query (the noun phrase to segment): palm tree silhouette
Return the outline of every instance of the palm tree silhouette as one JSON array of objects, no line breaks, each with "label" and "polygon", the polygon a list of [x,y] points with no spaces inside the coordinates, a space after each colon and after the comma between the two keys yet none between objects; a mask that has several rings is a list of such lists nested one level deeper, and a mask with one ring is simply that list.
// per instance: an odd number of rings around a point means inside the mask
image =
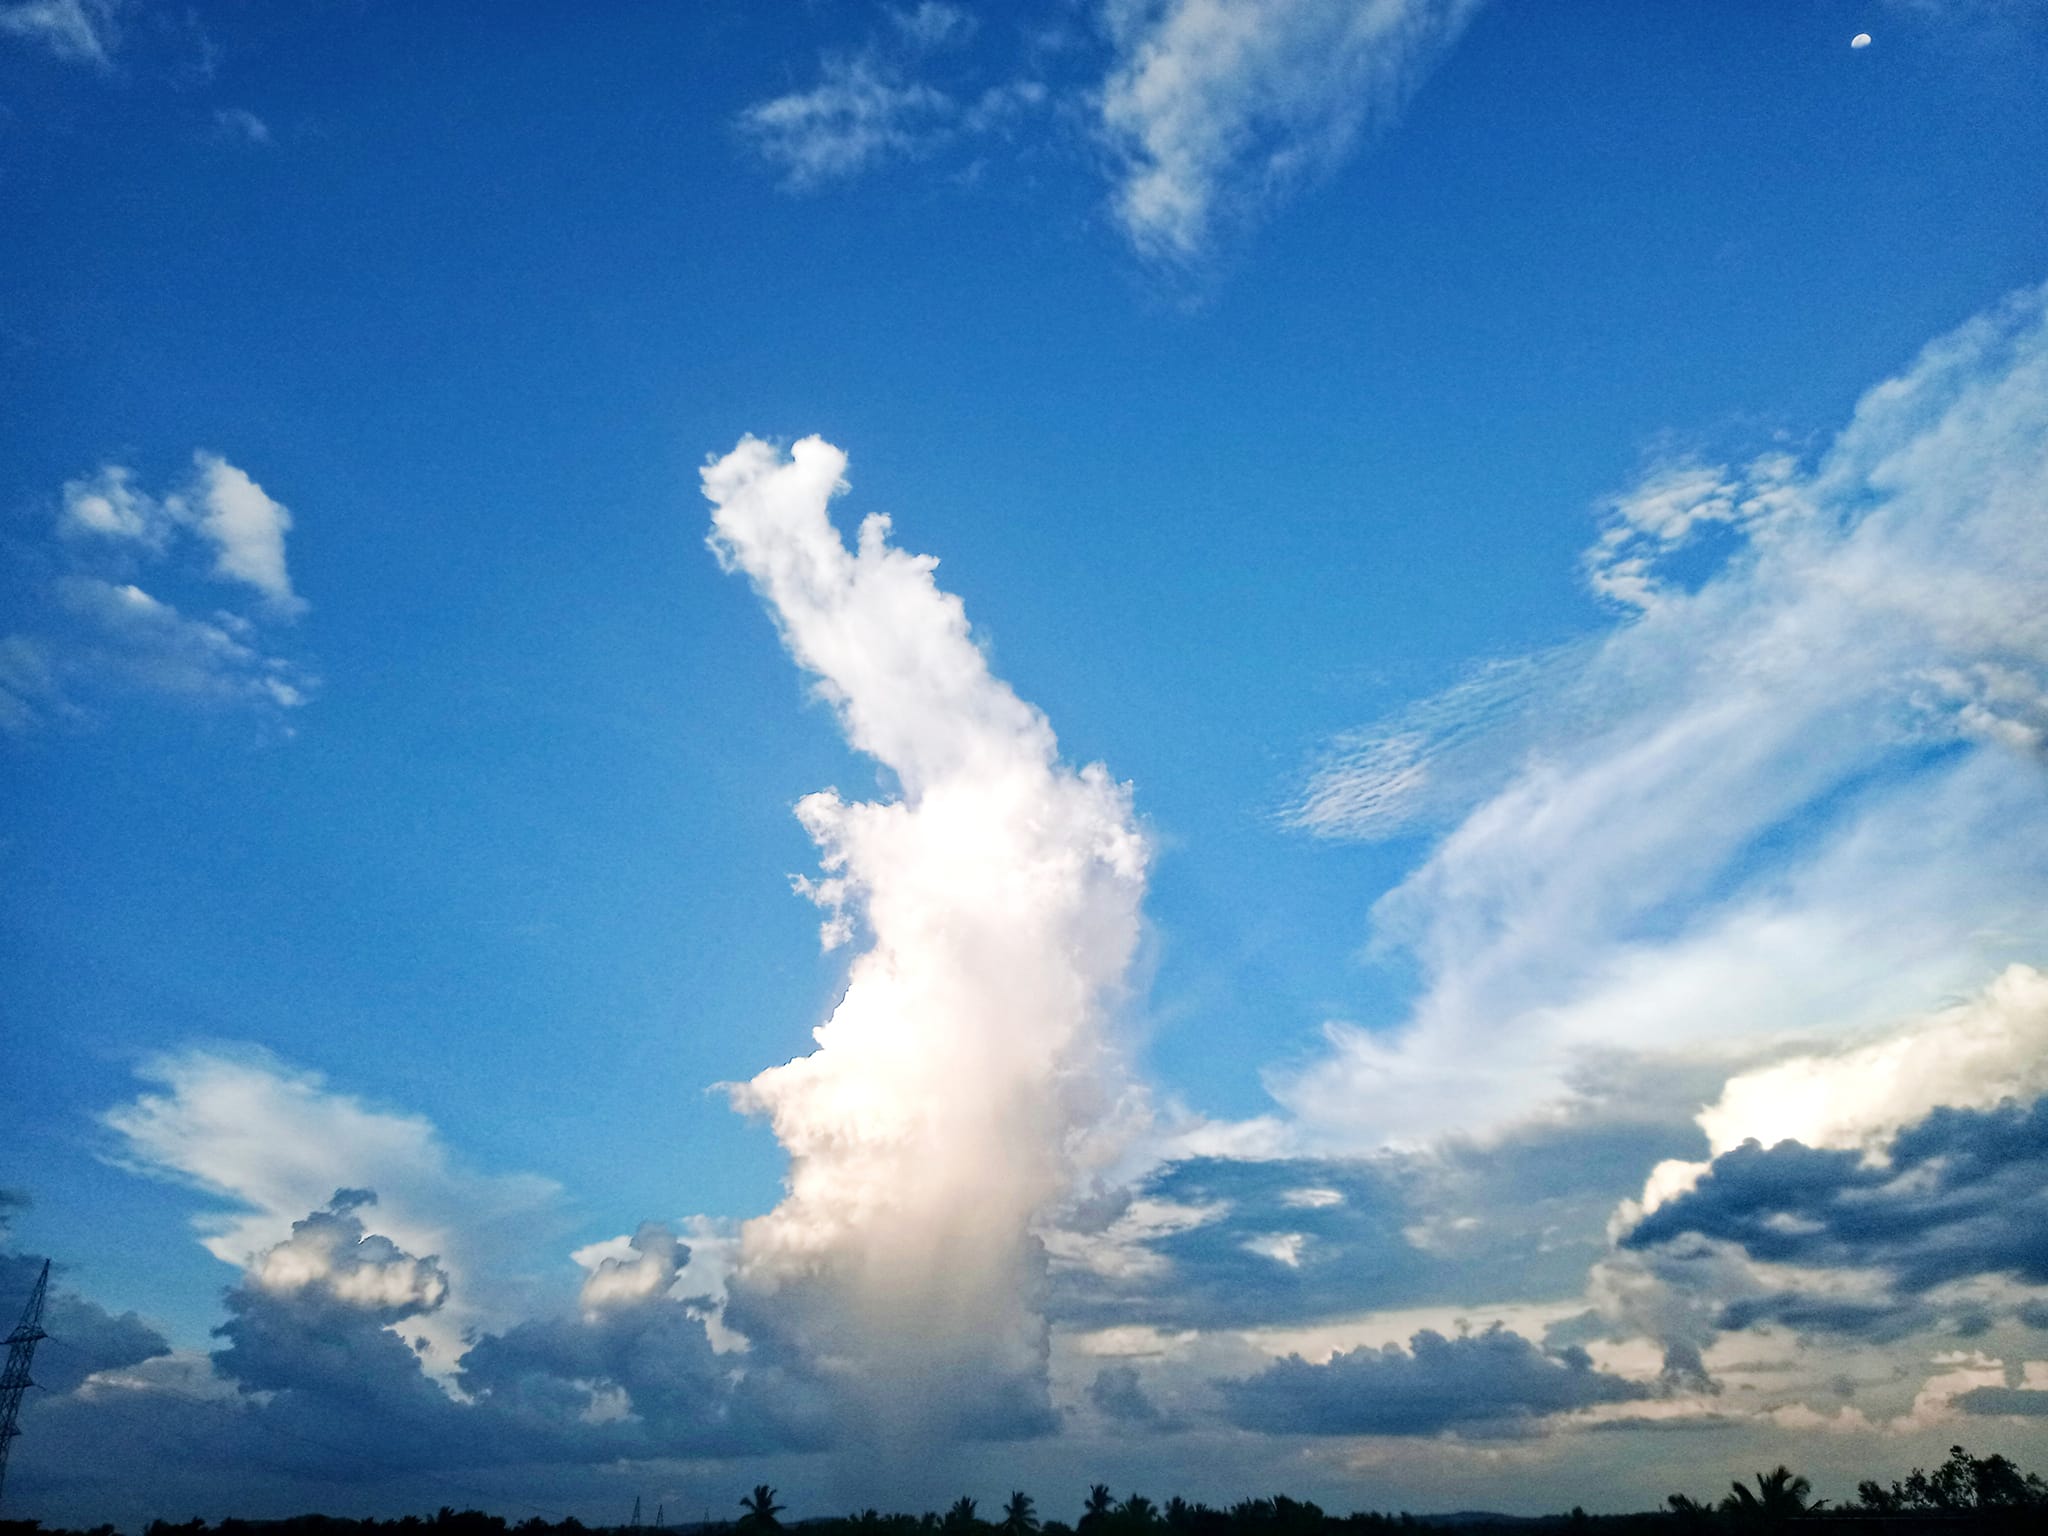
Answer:
[{"label": "palm tree silhouette", "polygon": [[1111,1516],[1115,1508],[1115,1501],[1107,1485],[1099,1483],[1091,1486],[1079,1524],[1078,1529],[1086,1530],[1099,1525]]},{"label": "palm tree silhouette", "polygon": [[1771,1472],[1755,1474],[1755,1492],[1738,1480],[1731,1485],[1731,1494],[1721,1502],[1721,1510],[1744,1526],[1762,1530],[1779,1530],[1788,1520],[1823,1508],[1825,1500],[1811,1501],[1811,1483],[1782,1464]]},{"label": "palm tree silhouette", "polygon": [[1135,1528],[1149,1527],[1158,1521],[1157,1508],[1149,1498],[1135,1492],[1123,1501],[1118,1511],[1124,1523]]},{"label": "palm tree silhouette", "polygon": [[739,1502],[745,1512],[738,1523],[749,1530],[762,1531],[781,1530],[781,1525],[777,1517],[785,1508],[775,1501],[776,1490],[768,1485],[757,1485],[750,1496],[743,1497]]},{"label": "palm tree silhouette", "polygon": [[942,1523],[943,1530],[956,1536],[973,1531],[980,1522],[976,1518],[977,1500],[962,1495],[948,1510]]},{"label": "palm tree silhouette", "polygon": [[1034,1511],[1033,1501],[1029,1495],[1021,1491],[1014,1491],[1004,1508],[999,1528],[1008,1536],[1032,1536],[1040,1529],[1040,1522]]}]

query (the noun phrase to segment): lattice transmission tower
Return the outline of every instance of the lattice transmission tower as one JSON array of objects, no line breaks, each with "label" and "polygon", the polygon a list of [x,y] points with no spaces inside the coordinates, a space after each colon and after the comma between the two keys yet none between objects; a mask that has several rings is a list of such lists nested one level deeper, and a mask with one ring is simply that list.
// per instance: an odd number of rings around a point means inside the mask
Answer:
[{"label": "lattice transmission tower", "polygon": [[17,1423],[23,1396],[33,1384],[29,1372],[36,1343],[47,1336],[41,1325],[51,1263],[46,1260],[19,1323],[6,1339],[8,1351],[4,1372],[0,1372],[0,1493],[4,1493],[5,1475],[11,1441],[21,1433]]}]

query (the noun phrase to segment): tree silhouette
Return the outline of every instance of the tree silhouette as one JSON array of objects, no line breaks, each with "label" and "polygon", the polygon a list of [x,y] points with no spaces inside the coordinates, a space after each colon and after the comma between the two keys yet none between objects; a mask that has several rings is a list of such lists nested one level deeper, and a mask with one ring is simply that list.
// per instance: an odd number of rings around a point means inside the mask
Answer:
[{"label": "tree silhouette", "polygon": [[1754,1491],[1738,1480],[1731,1485],[1731,1494],[1721,1502],[1721,1510],[1746,1528],[1768,1531],[1780,1529],[1786,1521],[1821,1508],[1826,1501],[1810,1501],[1811,1487],[1810,1481],[1782,1464],[1771,1472],[1756,1474]]},{"label": "tree silhouette", "polygon": [[1022,1491],[1013,1491],[1004,1509],[999,1528],[1008,1536],[1032,1536],[1039,1531],[1041,1523],[1035,1513],[1033,1501],[1029,1495]]},{"label": "tree silhouette", "polygon": [[1668,1496],[1667,1503],[1674,1521],[1682,1533],[1702,1533],[1712,1530],[1714,1525],[1714,1508],[1711,1498],[1702,1502],[1683,1494],[1674,1493]]},{"label": "tree silhouette", "polygon": [[977,1501],[970,1497],[962,1496],[948,1510],[942,1522],[942,1529],[953,1536],[957,1536],[974,1531],[980,1523],[976,1517]]},{"label": "tree silhouette", "polygon": [[739,1502],[744,1513],[738,1523],[741,1527],[755,1531],[771,1531],[782,1529],[778,1516],[785,1508],[775,1501],[776,1489],[767,1485],[757,1485],[751,1495],[743,1497]]},{"label": "tree silhouette", "polygon": [[1134,1530],[1147,1528],[1157,1523],[1159,1518],[1156,1505],[1149,1498],[1135,1492],[1124,1500],[1117,1512],[1123,1524]]},{"label": "tree silhouette", "polygon": [[1893,1481],[1888,1488],[1874,1480],[1864,1480],[1858,1487],[1859,1503],[1864,1510],[1886,1515],[1943,1514],[2030,1508],[2048,1504],[2048,1487],[2038,1475],[2025,1473],[2000,1454],[1978,1459],[1959,1445],[1951,1447],[1948,1460],[1931,1473],[1916,1467],[1905,1481]]},{"label": "tree silhouette", "polygon": [[1090,1488],[1078,1526],[1078,1530],[1088,1530],[1098,1526],[1110,1518],[1115,1509],[1115,1500],[1107,1485],[1098,1483]]}]

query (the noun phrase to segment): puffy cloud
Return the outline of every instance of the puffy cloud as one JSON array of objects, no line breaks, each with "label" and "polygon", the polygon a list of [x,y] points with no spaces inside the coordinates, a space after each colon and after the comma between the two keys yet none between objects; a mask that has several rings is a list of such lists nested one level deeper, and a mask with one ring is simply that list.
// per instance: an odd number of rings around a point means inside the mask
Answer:
[{"label": "puffy cloud", "polygon": [[581,1302],[586,1312],[597,1312],[619,1305],[626,1305],[668,1295],[689,1258],[689,1251],[665,1223],[644,1222],[626,1244],[626,1253],[600,1257],[590,1269],[581,1289]]},{"label": "puffy cloud", "polygon": [[1101,126],[1122,165],[1115,210],[1132,243],[1148,255],[1184,260],[1205,250],[1220,219],[1240,216],[1339,160],[1361,133],[1390,120],[1477,9],[1478,0],[1367,0],[1339,6],[1316,0],[1111,0],[1106,17],[1117,59],[1100,92]]},{"label": "puffy cloud", "polygon": [[376,1204],[374,1191],[342,1189],[322,1208],[293,1223],[288,1238],[250,1257],[243,1281],[227,1293],[228,1320],[215,1331],[228,1344],[213,1357],[218,1371],[248,1392],[315,1392],[348,1396],[394,1390],[426,1402],[440,1395],[421,1373],[414,1351],[386,1326],[438,1310],[449,1296],[449,1278],[434,1256],[415,1257],[385,1235],[368,1232],[359,1212]]},{"label": "puffy cloud", "polygon": [[[79,700],[105,693],[145,694],[189,704],[280,713],[304,705],[316,684],[300,665],[272,651],[257,620],[294,617],[308,606],[292,591],[283,550],[291,515],[239,468],[204,450],[195,454],[195,475],[179,488],[158,498],[141,487],[132,468],[112,464],[63,485],[57,520],[56,575],[26,593],[28,611],[40,610],[41,633],[0,636],[0,728],[19,735],[50,721],[85,722],[93,712]],[[190,579],[188,552],[195,542],[209,552],[205,576],[249,587],[262,598],[256,618],[218,607],[205,617],[194,617],[160,594],[162,581],[183,585]]]},{"label": "puffy cloud", "polygon": [[462,1358],[460,1384],[482,1410],[553,1442],[558,1455],[582,1457],[755,1453],[784,1446],[817,1447],[819,1415],[787,1411],[791,1396],[772,1365],[754,1371],[748,1361],[721,1357],[708,1335],[706,1298],[677,1299],[670,1292],[691,1261],[690,1249],[663,1223],[647,1223],[630,1239],[622,1256],[600,1259],[584,1281],[581,1316],[534,1318],[478,1340]]},{"label": "puffy cloud", "polygon": [[832,790],[805,797],[797,814],[820,847],[825,877],[802,887],[825,911],[827,944],[867,939],[814,1052],[733,1089],[738,1106],[766,1116],[791,1157],[787,1198],[745,1227],[726,1315],[766,1359],[800,1362],[846,1404],[854,1432],[1001,1435],[1045,1428],[1045,1323],[1035,1302],[1045,1263],[1032,1224],[1088,1164],[1094,1139],[1130,1090],[1110,1035],[1110,1016],[1137,940],[1148,851],[1124,788],[1100,766],[1065,767],[1046,719],[990,673],[958,599],[935,585],[932,560],[891,547],[887,518],[868,516],[850,550],[827,517],[846,465],[841,451],[811,437],[786,456],[751,438],[704,470],[716,551],[755,583],[793,656],[837,713],[850,744],[888,769],[901,793],[890,801],[849,803]]},{"label": "puffy cloud", "polygon": [[1136,1368],[1127,1364],[1116,1364],[1101,1368],[1087,1389],[1088,1402],[1105,1418],[1120,1425],[1157,1429],[1169,1427],[1171,1422],[1145,1392]]},{"label": "puffy cloud", "polygon": [[[2048,290],[2030,290],[1930,345],[1907,372],[1869,391],[1830,448],[1807,470],[1772,455],[1742,471],[1688,467],[1659,473],[1614,504],[1591,561],[1602,583],[1629,585],[1632,617],[1600,639],[1484,675],[1460,694],[1344,743],[1294,814],[1319,833],[1376,835],[1457,806],[1462,816],[1412,874],[1374,906],[1375,944],[1414,956],[1422,986],[1403,1026],[1387,1032],[1331,1023],[1324,1056],[1269,1079],[1312,1143],[1350,1146],[1426,1140],[1453,1128],[1490,1132],[1577,1101],[1640,1117],[1685,1113],[1695,1067],[1744,1068],[1790,1038],[1856,1035],[2048,949],[2048,792],[2037,745],[2048,698],[2048,542]],[[1679,579],[1703,532],[1723,538],[1722,557]]]},{"label": "puffy cloud", "polygon": [[374,1190],[338,1189],[326,1207],[293,1224],[291,1237],[258,1255],[250,1267],[248,1285],[264,1293],[302,1299],[311,1296],[391,1322],[437,1309],[446,1299],[449,1282],[436,1257],[413,1258],[385,1236],[367,1234],[357,1211],[377,1203]]},{"label": "puffy cloud", "polygon": [[1274,1434],[1347,1435],[1432,1435],[1451,1430],[1484,1435],[1510,1431],[1540,1417],[1650,1397],[1650,1388],[1596,1369],[1583,1350],[1571,1348],[1552,1354],[1497,1324],[1480,1333],[1452,1338],[1427,1329],[1413,1335],[1408,1348],[1356,1349],[1315,1365],[1295,1354],[1246,1379],[1222,1384],[1229,1419],[1241,1427]]},{"label": "puffy cloud", "polygon": [[1825,1055],[1802,1055],[1729,1079],[1718,1101],[1697,1117],[1717,1155],[1752,1139],[1768,1145],[1789,1139],[1824,1148],[1873,1148],[1939,1107],[1986,1108],[2006,1099],[2031,1099],[2048,1092],[2048,972],[2014,964],[1974,999],[1924,1015],[1872,1042]]},{"label": "puffy cloud", "polygon": [[1831,1269],[1879,1268],[1909,1294],[1968,1277],[2000,1273],[2034,1286],[2048,1285],[2048,1097],[2024,1106],[2009,1102],[1987,1110],[1939,1108],[1898,1134],[1881,1155],[1815,1148],[1787,1139],[1768,1149],[1751,1140],[1715,1159],[1695,1185],[1642,1218],[1623,1238],[1624,1247],[1641,1248],[1695,1235],[1736,1245],[1754,1261]]},{"label": "puffy cloud", "polygon": [[135,486],[133,469],[111,464],[102,466],[93,476],[64,483],[59,531],[70,536],[92,536],[135,541],[160,552],[174,525],[174,510]]},{"label": "puffy cloud", "polygon": [[[1725,1083],[1717,1100],[1696,1117],[1715,1156],[1752,1141],[1768,1146],[1791,1140],[1812,1148],[1878,1150],[1898,1132],[1939,1107],[1986,1108],[2008,1099],[2029,1100],[2048,1092],[2048,975],[2030,966],[2013,965],[1974,998],[1916,1017],[1873,1039],[1825,1053],[1806,1053],[1734,1076]],[[1639,1205],[1647,1211],[1689,1188],[1708,1167],[1706,1162],[1668,1161],[1654,1168]]]},{"label": "puffy cloud", "polygon": [[0,7],[0,36],[12,36],[41,47],[58,59],[107,69],[120,35],[114,19],[123,7],[122,0],[21,0]]},{"label": "puffy cloud", "polygon": [[[531,1175],[481,1175],[457,1165],[429,1120],[384,1110],[328,1088],[321,1078],[255,1052],[190,1051],[145,1062],[139,1074],[158,1088],[104,1114],[103,1123],[118,1136],[118,1160],[140,1171],[178,1179],[232,1203],[232,1209],[206,1214],[198,1222],[207,1249],[228,1265],[249,1266],[255,1254],[276,1253],[286,1267],[312,1262],[313,1242],[341,1229],[321,1225],[295,1247],[289,1241],[305,1211],[326,1206],[333,1191],[367,1186],[378,1192],[377,1221],[383,1235],[403,1250],[440,1255],[434,1271],[455,1288],[452,1299],[412,1312],[404,1332],[431,1345],[430,1361],[437,1373],[452,1370],[467,1330],[506,1323],[526,1310],[534,1287],[526,1275],[535,1238],[552,1226],[559,1192],[550,1181]],[[333,1220],[353,1219],[351,1206],[336,1213]]]},{"label": "puffy cloud", "polygon": [[201,450],[195,454],[197,530],[215,546],[214,572],[223,578],[242,582],[256,589],[276,612],[290,616],[305,611],[306,603],[293,592],[286,567],[284,540],[293,523],[288,509],[272,498],[245,472],[218,455]]}]

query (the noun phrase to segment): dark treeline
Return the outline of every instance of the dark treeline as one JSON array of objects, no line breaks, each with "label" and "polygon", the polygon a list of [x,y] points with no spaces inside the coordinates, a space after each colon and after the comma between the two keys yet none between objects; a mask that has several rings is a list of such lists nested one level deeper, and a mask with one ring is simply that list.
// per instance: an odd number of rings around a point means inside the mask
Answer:
[{"label": "dark treeline", "polygon": [[[1622,1536],[1902,1536],[1955,1532],[1959,1536],[2011,1536],[2048,1530],[2048,1483],[1998,1455],[1978,1458],[1956,1445],[1945,1463],[1891,1482],[1862,1481],[1854,1500],[1836,1504],[1813,1498],[1809,1481],[1783,1466],[1736,1483],[1719,1499],[1673,1494],[1659,1511],[1591,1516],[1578,1507],[1565,1514],[1525,1517],[1480,1513],[1437,1515],[1356,1511],[1341,1516],[1284,1495],[1249,1499],[1221,1508],[1173,1497],[1160,1504],[1138,1492],[1118,1499],[1105,1484],[1091,1487],[1075,1520],[1042,1519],[1031,1496],[1017,1491],[1000,1509],[984,1513],[974,1499],[962,1496],[943,1512],[883,1513],[873,1508],[842,1516],[786,1522],[776,1489],[762,1484],[738,1501],[739,1514],[731,1521],[672,1523],[661,1527],[589,1526],[575,1519],[509,1521],[499,1516],[444,1507],[435,1516],[356,1520],[311,1514],[281,1520],[151,1521],[142,1536],[621,1536],[630,1531],[646,1536],[771,1536],[800,1529],[804,1536],[1384,1536],[1396,1531],[1424,1531],[1430,1536],[1551,1531]],[[40,1526],[40,1522],[0,1520],[0,1536],[118,1536],[111,1524],[80,1532]]]}]

